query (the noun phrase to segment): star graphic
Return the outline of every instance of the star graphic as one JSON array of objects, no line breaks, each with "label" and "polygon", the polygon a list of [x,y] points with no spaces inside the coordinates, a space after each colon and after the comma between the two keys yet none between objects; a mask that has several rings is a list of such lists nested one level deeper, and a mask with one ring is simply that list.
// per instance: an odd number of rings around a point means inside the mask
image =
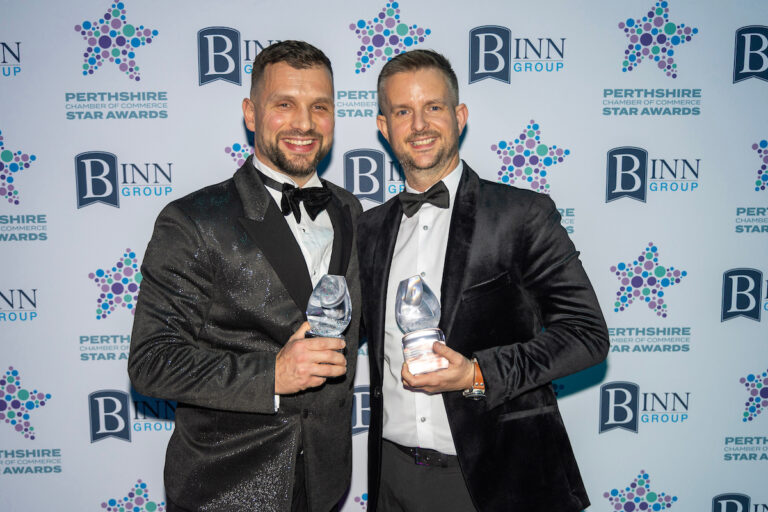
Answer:
[{"label": "star graphic", "polygon": [[397,55],[406,51],[411,47],[423,42],[426,37],[431,34],[431,30],[402,22],[398,2],[388,2],[373,19],[365,20],[361,19],[349,25],[349,29],[355,32],[358,38],[362,43],[357,52],[356,73],[366,72],[378,61],[388,61]]},{"label": "star graphic", "polygon": [[35,389],[29,390],[23,387],[18,370],[11,366],[0,379],[0,419],[28,439],[35,440],[34,428],[30,422],[30,412],[44,406],[52,395],[39,392]]},{"label": "star graphic", "polygon": [[239,142],[225,148],[225,152],[231,157],[238,167],[242,166],[247,158],[251,155],[253,151],[251,147],[247,143],[241,144]]},{"label": "star graphic", "polygon": [[80,33],[88,45],[84,53],[83,75],[91,75],[100,68],[105,60],[115,63],[131,80],[140,81],[139,67],[135,61],[135,49],[151,43],[158,34],[158,30],[152,30],[141,25],[137,26],[126,22],[126,11],[124,2],[113,2],[110,7],[98,21],[84,21],[74,27],[75,31]]},{"label": "star graphic", "polygon": [[15,177],[18,172],[30,167],[31,163],[36,160],[36,156],[32,154],[28,154],[21,151],[11,151],[4,148],[4,142],[1,130],[0,133],[0,197],[6,198],[8,202],[15,205],[19,205],[19,192],[15,184]]},{"label": "star graphic", "polygon": [[505,184],[512,185],[519,181],[528,186],[534,191],[548,194],[550,190],[548,174],[551,167],[562,162],[564,158],[570,154],[570,150],[561,148],[555,145],[549,146],[541,142],[539,125],[532,119],[524,130],[512,141],[501,141],[491,146],[491,150],[495,152],[502,163],[498,175],[498,181]]},{"label": "star graphic", "polygon": [[645,250],[634,260],[630,263],[622,262],[610,267],[611,272],[614,272],[621,285],[616,293],[617,297],[613,307],[615,312],[623,311],[636,300],[643,301],[648,305],[649,309],[655,310],[657,315],[666,318],[668,310],[664,297],[666,288],[680,283],[681,279],[687,275],[686,271],[679,270],[674,267],[665,267],[659,264],[659,252],[657,247],[650,241]]},{"label": "star graphic", "polygon": [[768,185],[768,140],[764,139],[752,145],[752,149],[756,151],[762,163],[761,167],[757,171],[757,178],[755,182],[755,191],[765,190]]},{"label": "star graphic", "polygon": [[87,276],[93,281],[99,289],[100,293],[97,299],[96,319],[104,319],[115,311],[118,305],[129,310],[133,316],[135,312],[135,305],[138,298],[139,287],[142,280],[142,275],[139,269],[139,264],[135,253],[128,247],[122,257],[111,269],[106,270],[99,268]]},{"label": "star graphic", "polygon": [[123,512],[127,511],[138,512],[162,512],[166,510],[166,504],[163,500],[159,502],[150,500],[148,485],[139,478],[132,488],[122,498],[113,498],[101,504],[102,510],[109,512]]},{"label": "star graphic", "polygon": [[677,502],[678,498],[664,492],[656,492],[650,490],[650,479],[648,474],[642,469],[640,473],[633,481],[633,482],[622,489],[614,489],[603,493],[603,497],[607,499],[614,510],[629,511],[656,511],[665,510],[671,508],[673,504]]},{"label": "star graphic", "polygon": [[752,421],[768,407],[768,370],[761,373],[750,374],[740,379],[740,383],[744,385],[747,390],[749,396],[745,405],[745,409],[742,420],[744,422]]},{"label": "star graphic", "polygon": [[622,66],[624,72],[632,71],[646,58],[656,63],[657,67],[665,71],[668,77],[676,78],[678,73],[677,64],[675,60],[675,53],[678,46],[690,41],[692,37],[698,33],[698,28],[689,27],[682,23],[677,24],[669,21],[669,0],[658,1],[642,18],[630,18],[618,24],[619,29],[623,30],[629,39]]}]

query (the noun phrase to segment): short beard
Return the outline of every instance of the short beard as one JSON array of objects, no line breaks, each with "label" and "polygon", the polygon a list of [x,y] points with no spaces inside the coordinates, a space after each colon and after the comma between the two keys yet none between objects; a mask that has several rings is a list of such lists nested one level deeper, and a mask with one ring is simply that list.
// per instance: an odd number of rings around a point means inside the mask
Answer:
[{"label": "short beard", "polygon": [[[432,170],[434,174],[438,169],[442,169],[453,157],[458,150],[458,144],[452,148],[444,146],[437,154],[432,162],[424,166],[418,165],[410,156],[407,151],[403,151],[402,154],[396,156],[404,172],[416,174],[420,171],[427,171]],[[432,136],[439,137],[439,133],[425,132],[415,133],[404,143],[407,145],[411,139],[427,136]]]},{"label": "short beard", "polygon": [[310,131],[311,132],[301,133],[285,134],[288,135],[305,136],[309,135],[315,137],[318,141],[320,148],[311,161],[304,164],[300,161],[291,161],[282,150],[278,147],[277,143],[273,144],[257,138],[255,141],[261,153],[277,166],[277,170],[281,171],[286,175],[297,178],[304,178],[316,172],[317,166],[329,152],[330,148],[323,148],[323,139],[320,135]]}]

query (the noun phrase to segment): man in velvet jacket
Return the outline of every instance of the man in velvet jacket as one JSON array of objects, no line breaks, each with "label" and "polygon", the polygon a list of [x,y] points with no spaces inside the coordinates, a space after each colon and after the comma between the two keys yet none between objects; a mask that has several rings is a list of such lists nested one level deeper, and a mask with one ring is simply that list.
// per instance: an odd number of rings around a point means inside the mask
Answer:
[{"label": "man in velvet jacket", "polygon": [[[378,88],[381,113],[377,124],[405,171],[407,192],[361,215],[358,225],[364,324],[369,342],[371,386],[371,423],[369,433],[369,510],[400,511],[577,512],[590,505],[559,412],[551,382],[600,362],[606,357],[609,344],[606,326],[594,292],[552,201],[547,196],[480,179],[458,156],[458,140],[468,118],[467,106],[458,103],[458,81],[447,60],[433,51],[415,50],[397,56],[382,68]],[[419,274],[440,298],[442,309],[440,322],[447,344],[434,343],[434,351],[449,361],[446,369],[414,376],[403,362],[400,333],[393,315],[398,281]]]},{"label": "man in velvet jacket", "polygon": [[[334,511],[348,486],[351,473],[351,412],[361,301],[353,224],[362,209],[354,195],[316,176],[316,165],[329,151],[333,138],[334,108],[331,64],[321,51],[304,42],[285,41],[264,49],[254,61],[250,98],[243,100],[244,121],[255,137],[254,155],[228,180],[193,193],[168,205],[160,214],[142,264],[143,280],[135,317],[129,365],[130,378],[137,392],[178,402],[175,428],[166,453],[165,484],[169,511]],[[326,273],[346,276],[354,310],[345,341],[334,338],[307,338],[306,308],[312,287]]]}]

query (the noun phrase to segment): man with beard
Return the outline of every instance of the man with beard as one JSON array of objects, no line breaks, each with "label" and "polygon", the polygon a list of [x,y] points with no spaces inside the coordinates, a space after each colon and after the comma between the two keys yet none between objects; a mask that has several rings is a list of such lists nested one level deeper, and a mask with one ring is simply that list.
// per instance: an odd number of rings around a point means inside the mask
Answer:
[{"label": "man with beard", "polygon": [[[242,104],[246,127],[254,132],[255,152],[229,180],[203,189],[171,203],[159,214],[142,266],[143,281],[136,311],[129,363],[130,378],[137,392],[178,403],[175,428],[166,452],[165,483],[169,511],[334,511],[348,486],[351,470],[351,413],[354,374],[357,352],[360,304],[357,255],[354,242],[354,223],[361,210],[358,200],[345,190],[318,178],[315,170],[332,145],[334,122],[333,82],[330,62],[320,50],[304,42],[286,41],[265,48],[254,60],[250,96]],[[313,287],[325,274],[345,275],[352,300],[353,316],[345,339],[307,337],[306,308]]]},{"label": "man with beard", "polygon": [[[364,323],[370,344],[371,418],[369,433],[369,511],[473,511],[576,512],[589,505],[550,382],[600,362],[606,357],[609,345],[607,330],[598,302],[553,202],[547,196],[483,180],[459,157],[459,137],[467,122],[468,108],[459,102],[457,77],[444,57],[432,51],[415,50],[397,56],[384,66],[378,80],[379,115],[376,123],[404,169],[407,191],[362,215],[358,224]],[[448,360],[447,369],[413,375],[404,361],[400,332],[394,315],[398,282],[419,274],[441,301],[440,327],[446,336],[446,345],[434,342],[433,351]]]}]

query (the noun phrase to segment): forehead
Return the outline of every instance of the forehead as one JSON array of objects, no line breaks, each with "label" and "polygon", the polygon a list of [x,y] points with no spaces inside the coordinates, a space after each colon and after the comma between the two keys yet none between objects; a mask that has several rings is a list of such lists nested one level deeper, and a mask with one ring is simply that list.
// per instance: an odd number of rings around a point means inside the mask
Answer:
[{"label": "forehead", "polygon": [[383,91],[390,103],[416,99],[429,100],[435,99],[442,100],[449,100],[451,95],[447,78],[440,70],[433,68],[423,68],[418,70],[401,72],[390,76],[384,82]]},{"label": "forehead", "polygon": [[275,95],[287,95],[312,94],[316,96],[333,96],[333,85],[330,72],[324,66],[318,65],[303,69],[297,69],[284,62],[278,62],[267,66],[258,85],[259,94],[270,96]]}]

